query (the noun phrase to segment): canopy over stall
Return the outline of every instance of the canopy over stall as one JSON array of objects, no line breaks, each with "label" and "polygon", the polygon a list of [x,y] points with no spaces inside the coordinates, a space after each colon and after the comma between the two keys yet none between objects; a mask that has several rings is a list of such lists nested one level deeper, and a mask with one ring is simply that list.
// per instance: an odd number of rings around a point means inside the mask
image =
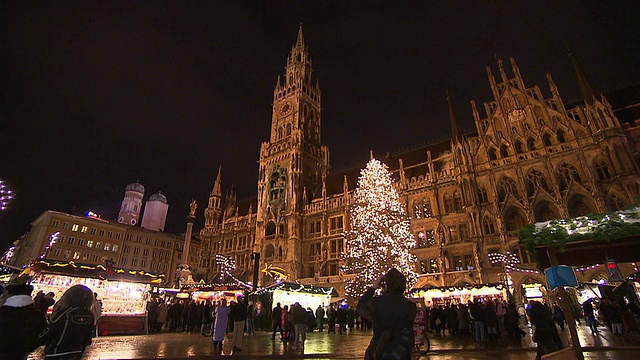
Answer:
[{"label": "canopy over stall", "polygon": [[489,283],[485,284],[463,284],[455,286],[428,287],[414,288],[411,292],[411,297],[424,299],[426,306],[432,306],[437,305],[467,303],[467,301],[473,301],[477,299],[484,301],[492,300],[496,298],[501,299],[507,299],[507,289],[504,283]]},{"label": "canopy over stall", "polygon": [[236,301],[238,295],[242,295],[247,291],[246,287],[240,285],[235,283],[195,283],[184,285],[181,289],[181,293],[190,293],[192,298],[197,301],[204,301],[208,300],[214,302],[219,301],[224,297],[228,303],[233,300]]},{"label": "canopy over stall", "polygon": [[151,285],[161,283],[164,279],[164,274],[154,274],[141,271],[128,270],[99,265],[98,266],[78,264],[72,261],[68,262],[52,261],[44,259],[34,262],[28,271],[35,291],[51,292],[55,293],[55,299],[59,299],[68,288],[78,284],[86,286],[98,294],[98,298],[102,301],[102,312],[103,316],[99,324],[99,333],[104,334],[138,334],[144,331],[146,304]]},{"label": "canopy over stall", "polygon": [[272,293],[272,304],[280,303],[284,306],[293,304],[297,302],[304,308],[310,308],[314,309],[319,306],[326,307],[330,304],[332,296],[336,297],[339,296],[336,290],[332,287],[327,287],[286,282],[281,282],[257,291],[250,295],[258,296],[265,293]]}]

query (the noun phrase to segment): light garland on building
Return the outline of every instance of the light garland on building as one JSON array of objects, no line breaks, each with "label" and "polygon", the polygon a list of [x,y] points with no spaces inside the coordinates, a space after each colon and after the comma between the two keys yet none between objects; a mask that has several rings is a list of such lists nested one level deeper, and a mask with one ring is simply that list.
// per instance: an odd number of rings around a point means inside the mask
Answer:
[{"label": "light garland on building", "polygon": [[354,193],[354,200],[350,210],[350,218],[351,230],[344,234],[346,246],[346,251],[343,256],[345,263],[344,269],[348,273],[356,274],[355,278],[349,280],[345,288],[346,298],[355,299],[362,295],[368,287],[378,278],[392,268],[396,268],[407,277],[407,289],[411,289],[417,278],[417,273],[413,270],[417,259],[411,252],[416,243],[410,228],[410,224],[405,212],[405,207],[401,202],[393,180],[387,166],[373,157],[361,172],[357,187]]},{"label": "light garland on building", "polygon": [[15,246],[10,246],[5,252],[2,258],[0,258],[0,264],[9,264],[15,254]]},{"label": "light garland on building", "polygon": [[236,263],[234,257],[227,257],[220,254],[216,254],[215,261],[216,265],[220,267],[220,273],[221,281],[224,281],[224,278],[227,277],[231,278],[233,281],[243,286],[248,289],[252,289],[252,285],[244,282],[235,277],[232,272],[236,270]]},{"label": "light garland on building", "polygon": [[56,232],[49,235],[49,240],[43,251],[40,256],[36,259],[34,259],[34,262],[45,257],[50,248],[54,245],[55,245],[59,237],[60,233],[61,232]]}]

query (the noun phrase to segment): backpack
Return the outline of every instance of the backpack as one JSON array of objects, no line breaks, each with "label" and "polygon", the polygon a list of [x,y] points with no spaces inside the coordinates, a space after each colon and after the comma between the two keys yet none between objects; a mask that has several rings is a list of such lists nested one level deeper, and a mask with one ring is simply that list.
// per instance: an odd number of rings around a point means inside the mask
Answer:
[{"label": "backpack", "polygon": [[399,327],[391,329],[386,329],[376,342],[373,337],[365,353],[365,360],[399,360],[408,359],[414,345],[413,336],[413,330],[408,329],[405,327]]},{"label": "backpack", "polygon": [[[414,335],[412,326],[409,328],[402,323],[393,328],[385,329],[376,341],[373,337],[365,353],[365,360],[399,360],[410,359],[410,355],[414,344]],[[412,307],[409,313],[409,318],[414,319],[416,314],[416,308]]]}]

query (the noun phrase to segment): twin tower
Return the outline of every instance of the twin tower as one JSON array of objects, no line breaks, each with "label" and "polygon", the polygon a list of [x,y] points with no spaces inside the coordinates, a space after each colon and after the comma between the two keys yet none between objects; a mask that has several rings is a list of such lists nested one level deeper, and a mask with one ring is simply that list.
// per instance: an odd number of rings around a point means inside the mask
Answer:
[{"label": "twin tower", "polygon": [[[131,226],[135,226],[139,223],[140,213],[142,209],[142,202],[145,190],[144,186],[137,182],[126,185],[125,194],[118,216],[117,222]],[[141,227],[149,230],[158,231],[164,231],[168,209],[167,198],[160,193],[152,194],[146,204],[144,210],[144,214],[142,218]]]}]

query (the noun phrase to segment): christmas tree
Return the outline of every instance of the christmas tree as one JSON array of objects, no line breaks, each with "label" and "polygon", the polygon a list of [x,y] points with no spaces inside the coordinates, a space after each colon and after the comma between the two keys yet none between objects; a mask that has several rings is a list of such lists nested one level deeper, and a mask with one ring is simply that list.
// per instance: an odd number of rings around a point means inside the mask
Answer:
[{"label": "christmas tree", "polygon": [[350,210],[350,231],[345,233],[346,251],[344,255],[346,273],[356,275],[354,279],[349,280],[345,289],[346,298],[355,299],[364,293],[367,286],[371,285],[373,281],[392,268],[396,268],[407,277],[407,291],[416,283],[417,275],[413,269],[417,258],[410,253],[416,243],[411,231],[404,204],[400,201],[398,192],[394,187],[394,182],[386,165],[372,157],[365,169],[361,171],[357,187],[355,191],[353,204]]}]

